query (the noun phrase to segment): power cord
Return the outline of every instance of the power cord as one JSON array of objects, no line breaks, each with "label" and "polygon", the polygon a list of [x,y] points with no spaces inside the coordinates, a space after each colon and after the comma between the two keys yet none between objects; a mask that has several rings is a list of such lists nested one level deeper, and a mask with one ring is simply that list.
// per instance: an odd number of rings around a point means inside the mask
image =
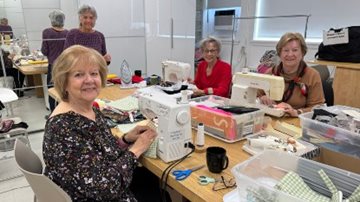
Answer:
[{"label": "power cord", "polygon": [[174,167],[183,161],[191,154],[195,151],[195,146],[190,142],[189,142],[184,145],[185,148],[191,148],[191,151],[183,157],[180,159],[173,162],[166,168],[162,174],[160,181],[160,187],[161,201],[166,202],[166,191],[168,178],[171,171]]}]

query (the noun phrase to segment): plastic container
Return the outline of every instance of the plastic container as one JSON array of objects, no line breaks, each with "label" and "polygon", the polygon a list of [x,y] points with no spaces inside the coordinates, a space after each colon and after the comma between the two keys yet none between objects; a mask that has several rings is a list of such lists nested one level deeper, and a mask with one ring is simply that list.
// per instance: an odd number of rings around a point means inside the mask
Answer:
[{"label": "plastic container", "polygon": [[317,172],[322,168],[340,192],[342,190],[344,198],[348,198],[360,183],[360,175],[310,160],[292,155],[283,152],[266,150],[262,153],[252,157],[245,161],[235,166],[231,170],[236,179],[238,195],[241,201],[257,201],[296,202],[305,201],[274,188],[275,185],[290,171],[297,173],[311,189],[324,196],[331,197],[331,193],[330,192]]},{"label": "plastic container", "polygon": [[264,112],[260,110],[251,112],[244,114],[239,115],[230,113],[219,109],[213,108],[219,106],[229,106],[230,99],[218,96],[213,95],[209,95],[196,98],[190,100],[192,123],[192,127],[197,128],[198,123],[203,123],[205,127],[205,133],[213,136],[219,139],[230,143],[238,141],[243,139],[247,136],[261,131],[263,123]]},{"label": "plastic container", "polygon": [[[301,122],[302,132],[302,139],[311,143],[328,149],[334,151],[346,154],[360,159],[360,134],[338,127],[333,126],[316,120],[312,120],[313,112],[309,112],[300,115],[299,117]],[[338,105],[334,106],[322,108],[330,112],[337,114],[344,110],[354,110],[360,113],[360,109],[344,106]]]},{"label": "plastic container", "polygon": [[274,133],[267,131],[262,131],[259,133],[254,135],[250,135],[246,137],[247,141],[243,146],[242,149],[252,155],[260,154],[262,152],[266,150],[275,150],[283,152],[287,152],[294,155],[310,159],[312,159],[315,157],[319,156],[320,152],[320,149],[316,146],[305,141],[300,140],[296,140],[297,144],[295,144],[296,150],[292,151],[287,151],[283,149],[289,144],[281,144],[280,143],[278,147],[269,148],[261,147],[255,147],[250,145],[250,141],[255,139],[265,139],[260,137],[268,136],[272,136],[274,138],[283,139],[281,140],[286,140],[287,139],[283,138],[276,133]]}]

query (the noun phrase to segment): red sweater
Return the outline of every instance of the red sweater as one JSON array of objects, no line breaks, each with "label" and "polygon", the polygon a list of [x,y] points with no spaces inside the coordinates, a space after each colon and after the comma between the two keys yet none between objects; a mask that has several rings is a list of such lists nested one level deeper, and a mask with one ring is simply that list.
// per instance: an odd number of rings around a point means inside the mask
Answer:
[{"label": "red sweater", "polygon": [[[231,68],[229,64],[221,60],[217,60],[216,64],[214,66],[210,75],[208,77],[206,74],[206,69],[208,65],[206,61],[202,61],[199,65],[197,71],[194,82],[197,87],[198,88],[205,91],[206,94],[212,94],[224,97],[228,97],[229,95],[229,88],[231,83],[232,77],[232,73]],[[212,87],[212,92],[211,90]]]}]

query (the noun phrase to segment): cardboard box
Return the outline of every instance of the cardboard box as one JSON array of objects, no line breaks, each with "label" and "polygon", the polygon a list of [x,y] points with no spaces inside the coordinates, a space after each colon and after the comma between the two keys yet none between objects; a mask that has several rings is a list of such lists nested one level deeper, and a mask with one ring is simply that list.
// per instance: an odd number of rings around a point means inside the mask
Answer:
[{"label": "cardboard box", "polygon": [[264,112],[260,110],[244,114],[238,115],[234,114],[215,108],[217,106],[225,106],[229,104],[229,99],[217,96],[210,95],[212,96],[204,96],[190,100],[192,122],[192,126],[196,128],[199,122],[204,124],[205,132],[214,136],[226,142],[235,142],[244,139],[248,135],[253,134],[258,132],[262,129],[264,114]]}]

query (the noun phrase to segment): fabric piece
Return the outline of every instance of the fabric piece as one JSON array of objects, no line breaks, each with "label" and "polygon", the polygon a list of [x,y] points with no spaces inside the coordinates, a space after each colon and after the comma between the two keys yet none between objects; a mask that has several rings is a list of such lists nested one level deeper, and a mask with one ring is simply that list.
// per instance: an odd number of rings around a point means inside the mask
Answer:
[{"label": "fabric piece", "polygon": [[229,92],[230,86],[232,79],[231,66],[227,63],[219,59],[214,66],[210,75],[208,76],[207,77],[206,71],[208,64],[206,61],[202,61],[199,65],[195,76],[194,82],[198,89],[204,90],[208,88],[212,88],[213,90],[213,94],[216,95],[224,97],[229,97]]},{"label": "fabric piece", "polygon": [[138,102],[138,98],[137,98],[133,96],[127,96],[127,97],[114,101],[107,103],[106,105],[110,106],[123,111],[130,111],[137,110],[139,109]]},{"label": "fabric piece", "polygon": [[349,199],[348,197],[349,202],[359,202],[360,200],[360,184],[350,196]]},{"label": "fabric piece", "polygon": [[65,113],[56,115],[47,120],[44,137],[43,148],[43,156],[45,164],[45,170],[44,174],[47,176],[69,194],[73,201],[136,201],[133,195],[128,188],[132,180],[133,172],[137,165],[137,161],[136,157],[132,152],[123,149],[119,147],[117,139],[112,135],[110,130],[107,126],[104,118],[100,111],[94,108],[96,117],[94,121],[72,111]]},{"label": "fabric piece", "polygon": [[156,138],[151,144],[147,151],[144,154],[145,157],[153,158],[156,159],[157,157],[157,150],[158,142],[158,138]]},{"label": "fabric piece", "polygon": [[14,123],[14,120],[3,120],[2,122],[1,120],[0,127],[0,133],[5,133],[11,130]]},{"label": "fabric piece", "polygon": [[319,194],[312,190],[302,179],[299,175],[291,171],[283,177],[275,187],[275,188],[285,192],[300,199],[307,200],[305,201],[312,202],[329,202],[330,200],[329,198]]}]

